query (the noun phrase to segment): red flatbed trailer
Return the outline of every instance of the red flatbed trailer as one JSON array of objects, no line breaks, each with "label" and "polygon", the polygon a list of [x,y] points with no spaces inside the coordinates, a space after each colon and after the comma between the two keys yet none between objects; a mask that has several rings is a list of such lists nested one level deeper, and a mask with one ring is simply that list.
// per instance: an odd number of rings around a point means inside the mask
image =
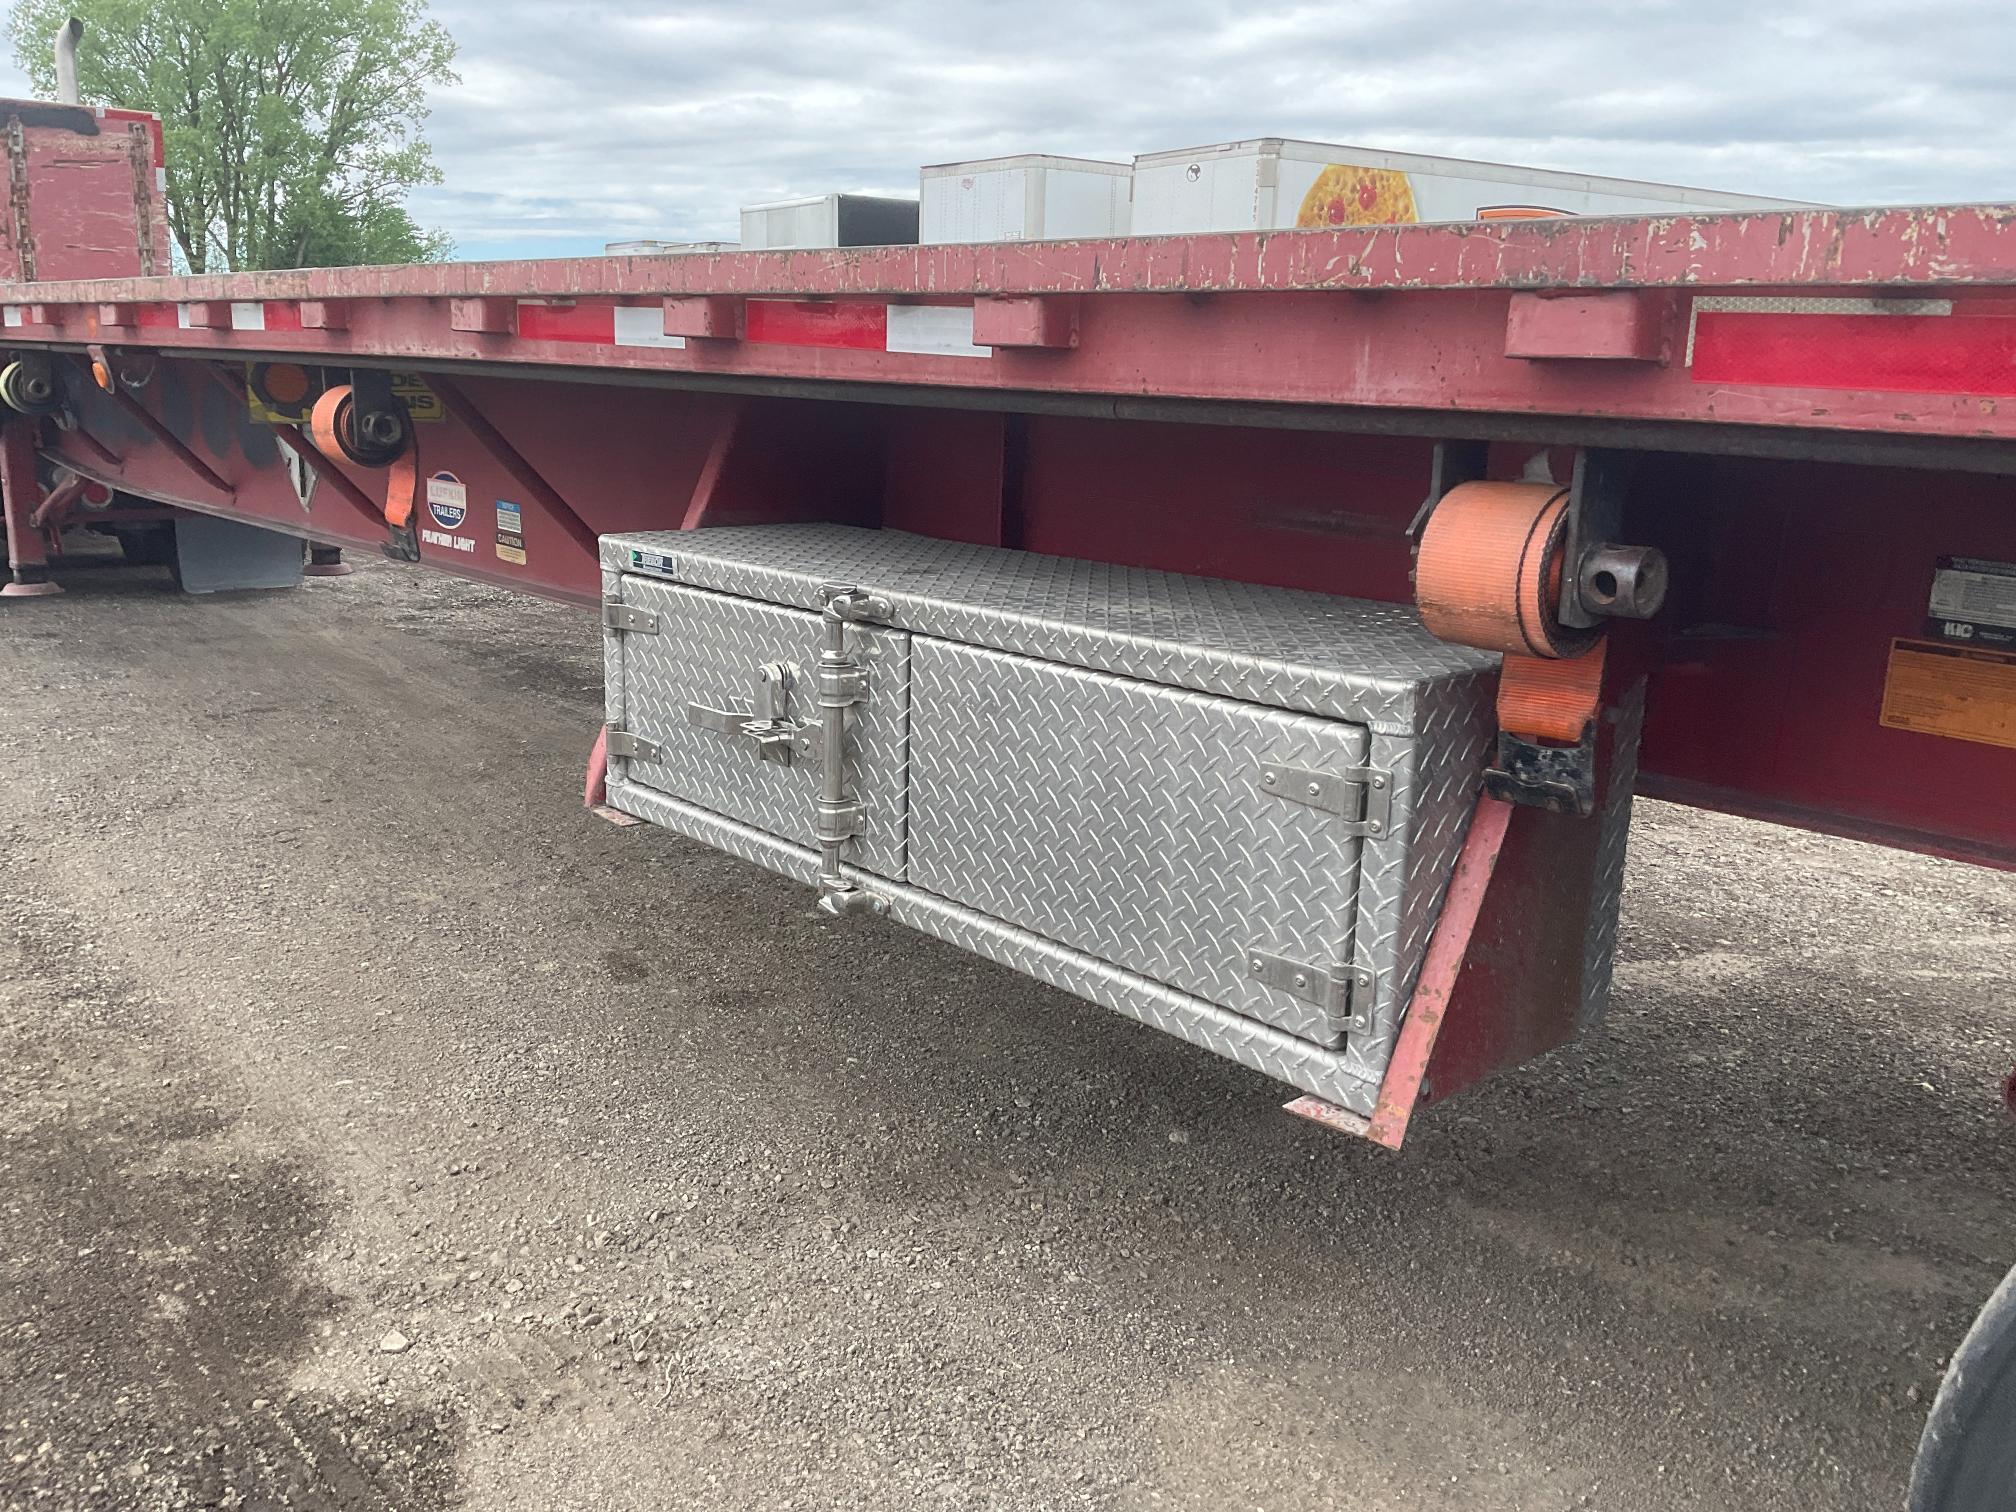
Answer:
[{"label": "red flatbed trailer", "polygon": [[[1410,606],[1424,527],[1460,488],[1510,482],[1565,502],[1571,541],[1627,541],[1663,554],[1672,586],[1654,618],[1580,620],[1604,635],[1581,748],[1506,725],[1489,780],[1468,782],[1399,997],[1365,1103],[1304,1095],[1296,1110],[1397,1147],[1417,1106],[1567,1040],[1601,1008],[1629,797],[1636,792],[2009,869],[2016,851],[2016,206],[1965,206],[1604,220],[1541,220],[1083,242],[666,256],[22,283],[0,289],[6,418],[0,449],[12,574],[26,592],[60,578],[62,529],[195,512],[342,548],[393,549],[442,571],[606,609],[612,637],[660,614],[619,601],[630,565],[675,599],[719,585],[652,559],[658,532],[843,524],[983,554],[958,559],[1014,569],[1048,559],[1270,589]],[[1916,1505],[1971,1509],[1968,1475],[2012,1473],[2016,1338],[2005,1294],[1934,1410]],[[408,440],[390,462],[362,466],[307,422],[307,400],[346,383],[360,412],[405,395]],[[924,632],[923,609],[827,592],[807,617]],[[589,802],[607,807],[623,763],[653,759],[614,722],[590,773]],[[755,831],[670,805],[664,822],[774,865]],[[784,730],[812,760],[814,721],[787,719],[698,709],[734,740]],[[1013,613],[993,604],[978,642],[1012,653]],[[1512,757],[1574,767],[1580,803]],[[828,901],[867,896],[835,863],[819,879]],[[1061,965],[1020,966],[1121,1007]],[[1110,647],[1061,659],[1133,677]],[[758,570],[707,546],[705,571]]]}]

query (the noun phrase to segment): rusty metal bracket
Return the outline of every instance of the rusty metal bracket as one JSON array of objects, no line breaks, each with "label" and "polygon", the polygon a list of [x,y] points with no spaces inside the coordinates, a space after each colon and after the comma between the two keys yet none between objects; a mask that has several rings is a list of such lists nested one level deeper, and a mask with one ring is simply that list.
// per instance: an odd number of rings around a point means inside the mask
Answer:
[{"label": "rusty metal bracket", "polygon": [[123,467],[123,459],[100,441],[80,424],[64,433],[76,440],[102,463],[109,468],[117,469]]}]

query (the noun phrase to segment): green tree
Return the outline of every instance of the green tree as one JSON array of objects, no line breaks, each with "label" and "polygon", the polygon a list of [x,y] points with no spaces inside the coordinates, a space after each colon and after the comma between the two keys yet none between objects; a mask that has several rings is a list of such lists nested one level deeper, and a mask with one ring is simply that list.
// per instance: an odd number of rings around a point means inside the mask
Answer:
[{"label": "green tree", "polygon": [[81,16],[87,29],[79,50],[79,89],[86,102],[153,111],[164,119],[169,225],[192,272],[439,259],[452,250],[445,237],[418,228],[404,206],[409,189],[441,178],[421,131],[429,85],[453,83],[455,45],[445,29],[427,17],[423,0],[44,0],[15,0],[8,22],[17,60],[44,98],[54,95],[53,40],[69,14]]}]

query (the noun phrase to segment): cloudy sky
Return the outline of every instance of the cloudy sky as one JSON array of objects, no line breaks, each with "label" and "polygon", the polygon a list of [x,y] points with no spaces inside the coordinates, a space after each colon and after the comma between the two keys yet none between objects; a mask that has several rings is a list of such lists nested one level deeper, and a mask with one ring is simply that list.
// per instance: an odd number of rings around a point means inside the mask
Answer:
[{"label": "cloudy sky", "polygon": [[768,0],[577,6],[545,0],[433,0],[433,13],[459,40],[462,85],[438,94],[428,130],[447,181],[415,196],[417,217],[452,234],[463,257],[588,253],[617,238],[734,239],[739,204],[838,188],[914,193],[919,164],[1031,151],[1112,158],[1265,134],[1478,158],[1845,204],[2016,199],[2016,7],[2001,3],[1850,0],[1506,5],[1495,0],[1344,0],[1309,6],[1159,0],[1159,4],[863,0],[844,5]]}]

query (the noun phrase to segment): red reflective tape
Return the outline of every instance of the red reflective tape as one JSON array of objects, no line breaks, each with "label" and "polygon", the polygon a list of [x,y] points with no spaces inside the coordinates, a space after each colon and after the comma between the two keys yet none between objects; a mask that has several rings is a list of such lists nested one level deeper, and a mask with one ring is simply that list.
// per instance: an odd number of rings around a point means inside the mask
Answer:
[{"label": "red reflective tape", "polygon": [[614,344],[614,306],[610,303],[544,303],[524,301],[518,304],[518,333],[521,338],[581,344]]},{"label": "red reflective tape", "polygon": [[885,349],[887,337],[887,307],[882,302],[769,300],[752,299],[746,304],[745,339],[750,342],[880,351]]},{"label": "red reflective tape", "polygon": [[298,331],[303,330],[298,303],[292,302],[270,301],[265,303],[263,311],[264,329],[269,332],[280,331]]},{"label": "red reflective tape", "polygon": [[135,315],[137,325],[142,328],[177,328],[179,324],[176,305],[172,303],[151,303],[138,306]]},{"label": "red reflective tape", "polygon": [[1791,314],[1727,311],[1698,313],[1694,321],[1692,376],[1698,382],[1840,390],[2016,396],[2016,318],[1986,315]]}]

